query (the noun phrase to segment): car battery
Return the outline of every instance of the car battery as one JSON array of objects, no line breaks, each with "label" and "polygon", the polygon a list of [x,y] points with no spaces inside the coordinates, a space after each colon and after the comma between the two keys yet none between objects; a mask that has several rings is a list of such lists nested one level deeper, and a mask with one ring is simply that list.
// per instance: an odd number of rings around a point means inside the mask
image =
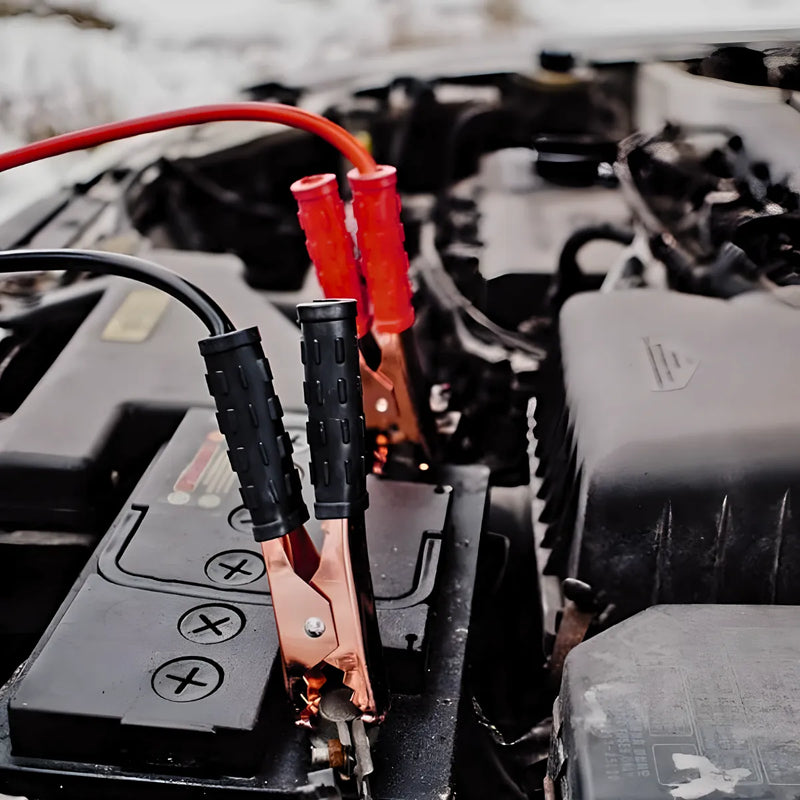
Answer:
[{"label": "car battery", "polygon": [[[199,796],[314,797],[329,789],[308,787],[309,747],[289,712],[278,655],[278,642],[264,568],[212,410],[192,409],[135,489],[33,654],[0,695],[0,791],[36,797],[192,797]],[[393,704],[373,749],[375,798],[438,798],[451,793],[458,768],[457,728],[469,714],[469,699],[462,692],[480,535],[488,493],[488,470],[481,467],[447,467],[436,485],[369,478],[370,503],[366,520],[377,611]],[[287,412],[284,423],[294,443],[294,457],[310,497],[304,417]],[[312,520],[308,531],[319,544],[322,529]]]}]

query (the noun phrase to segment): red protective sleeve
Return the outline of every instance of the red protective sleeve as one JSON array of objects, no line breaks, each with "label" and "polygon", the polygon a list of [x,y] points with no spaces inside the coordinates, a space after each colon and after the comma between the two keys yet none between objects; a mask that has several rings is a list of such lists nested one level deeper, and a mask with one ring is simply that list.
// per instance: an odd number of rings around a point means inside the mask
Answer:
[{"label": "red protective sleeve", "polygon": [[369,302],[355,256],[353,241],[346,227],[344,205],[340,197],[336,177],[332,173],[306,177],[292,184],[291,190],[299,206],[298,218],[306,236],[306,245],[325,296],[330,299],[356,299],[358,308],[357,323],[358,336],[362,337],[370,330],[371,322]]},{"label": "red protective sleeve", "polygon": [[375,171],[365,174],[352,169],[348,174],[353,196],[353,206],[357,227],[357,239],[362,267],[373,308],[374,324],[377,332],[399,333],[411,327],[415,317],[411,301],[412,293],[408,275],[409,262],[404,245],[404,233],[400,218],[400,200],[396,190],[396,168],[388,166],[378,166]]}]

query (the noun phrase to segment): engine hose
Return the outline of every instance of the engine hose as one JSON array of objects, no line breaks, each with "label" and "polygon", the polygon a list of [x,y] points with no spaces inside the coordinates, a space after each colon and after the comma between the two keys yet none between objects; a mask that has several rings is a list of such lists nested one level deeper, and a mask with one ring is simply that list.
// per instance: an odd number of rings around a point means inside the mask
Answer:
[{"label": "engine hose", "polygon": [[548,293],[548,301],[557,312],[570,296],[584,288],[585,276],[577,260],[580,250],[587,244],[593,241],[612,241],[628,247],[634,241],[634,233],[632,229],[606,223],[583,227],[572,233],[563,246],[556,271]]}]

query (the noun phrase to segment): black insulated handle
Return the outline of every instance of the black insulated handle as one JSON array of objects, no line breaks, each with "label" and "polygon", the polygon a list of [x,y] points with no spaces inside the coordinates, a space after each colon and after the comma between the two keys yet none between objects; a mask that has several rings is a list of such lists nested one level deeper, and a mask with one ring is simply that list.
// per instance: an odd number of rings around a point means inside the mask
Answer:
[{"label": "black insulated handle", "polygon": [[255,541],[263,541],[281,537],[304,524],[309,514],[302,497],[299,476],[293,462],[291,440],[283,425],[281,405],[273,387],[273,376],[260,344],[261,338],[256,327],[205,338],[198,343],[206,364],[208,388],[216,403],[219,429],[226,439],[230,462],[239,479],[243,504],[250,510]]},{"label": "black insulated handle", "polygon": [[297,305],[298,319],[301,325],[301,355],[305,372],[304,395],[309,417],[307,432],[311,455],[310,477],[315,489],[315,514],[318,519],[346,518],[367,508],[368,500],[366,485],[366,431],[363,408],[356,323],[357,305],[355,300],[328,300]]}]

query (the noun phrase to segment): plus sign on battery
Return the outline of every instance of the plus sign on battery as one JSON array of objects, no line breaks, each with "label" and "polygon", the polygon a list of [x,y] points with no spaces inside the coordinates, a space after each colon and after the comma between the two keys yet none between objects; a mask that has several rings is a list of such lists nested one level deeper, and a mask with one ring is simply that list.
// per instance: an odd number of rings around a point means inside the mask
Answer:
[{"label": "plus sign on battery", "polygon": [[205,573],[210,580],[216,583],[231,586],[238,586],[252,583],[264,575],[265,569],[263,559],[256,553],[244,550],[235,550],[219,553],[207,561],[205,568]]},{"label": "plus sign on battery", "polygon": [[161,698],[174,702],[190,702],[202,699],[212,694],[221,686],[223,679],[223,671],[213,660],[203,658],[181,657],[162,664],[155,672],[152,679],[152,688]]},{"label": "plus sign on battery", "polygon": [[240,633],[244,626],[245,620],[244,614],[238,609],[233,606],[218,604],[205,604],[191,609],[182,615],[178,623],[178,630],[185,639],[200,644],[212,644],[230,640]]}]

